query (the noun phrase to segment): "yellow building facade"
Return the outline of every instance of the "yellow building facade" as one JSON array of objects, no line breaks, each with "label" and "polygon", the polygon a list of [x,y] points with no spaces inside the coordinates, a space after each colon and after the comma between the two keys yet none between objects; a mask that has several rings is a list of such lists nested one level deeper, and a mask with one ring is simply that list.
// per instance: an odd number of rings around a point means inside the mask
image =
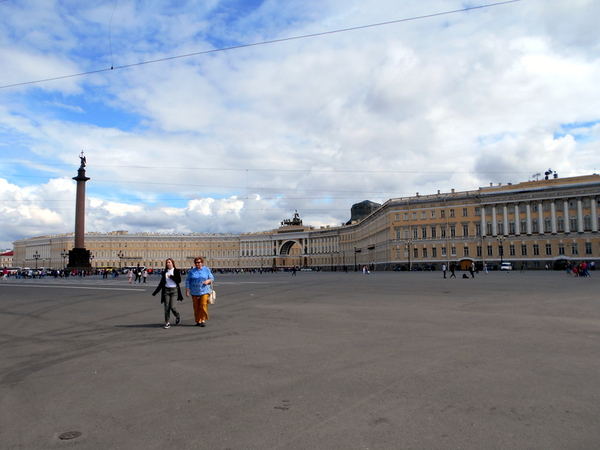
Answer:
[{"label": "yellow building facade", "polygon": [[[85,238],[86,247],[93,254],[92,267],[118,267],[138,265],[155,268],[163,267],[165,258],[172,257],[180,268],[192,267],[193,257],[203,256],[210,268],[223,270],[298,267],[320,268],[326,270],[353,269],[365,265],[377,270],[436,268],[454,262],[464,269],[473,263],[494,267],[505,261],[531,269],[540,269],[554,266],[557,261],[595,261],[600,259],[600,240],[598,235],[600,188],[600,175],[523,182],[518,184],[492,185],[469,191],[441,193],[390,199],[369,215],[353,223],[339,226],[315,228],[303,225],[297,214],[290,220],[283,221],[278,229],[258,233],[228,234],[195,233],[180,235],[118,231],[107,233],[86,233]],[[34,237],[14,242],[13,266],[20,267],[59,269],[64,266],[74,242],[73,234]]]}]

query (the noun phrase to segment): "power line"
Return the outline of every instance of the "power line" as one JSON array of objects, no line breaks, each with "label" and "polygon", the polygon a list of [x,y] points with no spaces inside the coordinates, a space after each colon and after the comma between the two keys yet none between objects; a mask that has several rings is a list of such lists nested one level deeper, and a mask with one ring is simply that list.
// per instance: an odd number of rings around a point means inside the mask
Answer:
[{"label": "power line", "polygon": [[[141,166],[127,165],[128,169],[162,170],[210,171],[256,172],[281,172],[304,173],[321,173],[325,174],[352,173],[377,174],[377,173],[388,174],[416,175],[423,174],[470,174],[474,175],[481,174],[530,174],[531,171],[480,171],[482,172],[449,170],[445,171],[383,170],[345,169],[315,169],[311,168],[303,169],[294,169],[278,168],[274,169],[262,168],[228,168],[218,167],[170,166]],[[45,167],[76,167],[72,164],[46,163],[39,163],[28,161],[0,160],[0,163],[11,164],[34,167],[38,166]],[[114,165],[95,165],[89,165],[88,168],[109,168],[114,169]],[[24,176],[24,178],[48,178],[46,177]],[[112,179],[107,181],[115,182]],[[158,184],[153,182],[150,184]]]},{"label": "power line", "polygon": [[0,89],[22,86],[60,80],[77,77],[102,73],[120,69],[123,69],[173,60],[186,58],[220,52],[265,45],[304,39],[371,28],[425,19],[458,13],[504,5],[519,2],[522,0],[508,0],[501,2],[476,6],[467,7],[460,9],[400,19],[372,24],[353,27],[285,38],[227,47],[185,54],[134,63],[118,66],[90,71],[55,77],[0,86]]}]

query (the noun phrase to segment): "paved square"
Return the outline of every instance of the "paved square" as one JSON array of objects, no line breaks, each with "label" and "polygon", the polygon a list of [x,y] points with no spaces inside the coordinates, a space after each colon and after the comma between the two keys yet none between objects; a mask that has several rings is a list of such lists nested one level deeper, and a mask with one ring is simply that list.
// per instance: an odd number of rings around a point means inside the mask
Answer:
[{"label": "paved square", "polygon": [[147,285],[128,285],[126,279],[76,278],[65,280],[10,280],[0,285],[0,440],[2,449],[273,449],[594,449],[600,446],[600,324],[599,277],[573,278],[563,272],[483,273],[472,279],[443,279],[441,272],[326,273],[215,275],[218,297],[206,329],[194,326],[190,299],[178,304],[183,323],[166,330],[161,327],[163,313],[159,298],[150,296],[159,279],[151,276]]}]

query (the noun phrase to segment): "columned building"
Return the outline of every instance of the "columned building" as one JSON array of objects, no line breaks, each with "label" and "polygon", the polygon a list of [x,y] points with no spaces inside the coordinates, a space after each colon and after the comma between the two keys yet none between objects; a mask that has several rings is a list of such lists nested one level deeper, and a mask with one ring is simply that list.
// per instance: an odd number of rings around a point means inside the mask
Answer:
[{"label": "columned building", "polygon": [[[337,226],[316,228],[304,225],[296,212],[293,219],[284,220],[279,228],[258,233],[228,234],[195,233],[180,235],[118,231],[107,233],[85,233],[86,248],[91,252],[91,264],[93,268],[139,266],[162,268],[166,258],[173,257],[180,268],[191,267],[195,256],[203,256],[210,268],[227,270],[293,267],[306,267],[336,270],[366,265],[373,269],[441,267],[443,263],[455,262],[464,268],[471,264],[495,266],[504,260],[533,269],[552,267],[557,260],[578,262],[600,260],[599,215],[600,175],[523,182],[518,184],[492,185],[469,191],[441,193],[390,199],[360,220]],[[64,267],[73,243],[73,233],[20,240],[14,243],[13,267],[41,267],[56,269]]]}]

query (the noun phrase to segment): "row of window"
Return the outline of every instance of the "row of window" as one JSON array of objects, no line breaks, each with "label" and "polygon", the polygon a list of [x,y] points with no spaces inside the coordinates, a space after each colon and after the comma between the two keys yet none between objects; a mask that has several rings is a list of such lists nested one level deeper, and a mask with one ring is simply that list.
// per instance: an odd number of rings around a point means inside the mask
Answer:
[{"label": "row of window", "polygon": [[[453,224],[446,226],[446,224],[417,227],[412,227],[412,236],[408,227],[396,229],[396,239],[417,239],[438,238],[438,230],[440,238],[453,237],[457,237],[457,226]],[[492,222],[486,222],[486,235],[490,236],[496,234],[501,235],[505,234],[504,221],[498,221],[496,232],[494,233]],[[561,233],[566,231],[564,217],[557,217],[556,224],[556,232]],[[569,231],[578,231],[579,222],[577,217],[571,217],[569,220]],[[590,216],[583,217],[583,231],[592,231],[592,221]],[[545,218],[543,224],[543,232],[548,233],[552,232],[552,223],[550,218]],[[540,233],[539,221],[536,219],[531,220],[531,233]],[[462,224],[462,237],[471,237],[469,224]],[[510,221],[507,235],[516,235],[516,225],[514,221]],[[528,230],[527,225],[527,221],[524,219],[520,221],[520,233],[525,234]],[[475,236],[481,237],[481,223],[475,223]]]},{"label": "row of window", "polygon": [[[494,246],[490,245],[486,246],[486,256],[491,257],[498,257],[507,256],[511,257],[522,256],[529,256],[529,247],[526,243],[519,246],[509,244],[506,253],[503,245],[496,246],[496,250],[494,253]],[[413,258],[438,258],[438,249],[435,247],[429,248],[425,247],[421,248],[415,246],[411,249]],[[558,243],[557,251],[556,255],[566,255],[568,250],[571,256],[576,256],[580,254],[579,249],[580,247],[578,243],[571,243],[566,245],[563,243]],[[540,244],[531,244],[531,256],[540,256],[541,248]],[[584,254],[589,256],[593,254],[593,250],[592,243],[584,243]],[[553,250],[553,244],[549,243],[545,245],[545,256],[554,256]],[[463,246],[462,251],[462,257],[470,257],[470,248],[467,246]],[[476,257],[483,258],[483,246],[476,246]],[[440,257],[444,258],[448,256],[446,247],[440,247]],[[450,256],[457,257],[457,247],[453,246],[450,249]],[[400,254],[403,250],[397,250],[397,257],[401,258]],[[407,250],[405,248],[404,253],[404,257],[408,257]],[[517,256],[517,249],[521,251]]]},{"label": "row of window", "polygon": [[[421,220],[436,219],[438,211],[441,219],[446,218],[446,209],[439,210],[421,211],[420,212],[414,211],[412,213],[406,212],[402,213],[402,217],[404,221],[409,221],[410,216],[412,220],[418,220],[419,215]],[[448,217],[452,218],[456,217],[457,210],[460,210],[462,217],[469,217],[469,208],[464,207],[462,208],[452,208],[448,209]],[[494,207],[496,209],[496,213],[500,215],[504,214],[504,205],[500,204],[493,206],[485,206],[485,215],[492,215]],[[575,210],[577,207],[577,200],[571,199],[567,201],[568,209]],[[541,202],[542,211],[551,211],[551,201]],[[555,201],[555,211],[563,211],[565,202],[563,201]],[[591,198],[584,198],[582,201],[582,207],[587,209],[591,207]],[[530,212],[538,212],[539,204],[537,201],[530,203]],[[516,205],[511,203],[506,205],[509,214],[514,214]],[[527,210],[527,205],[522,202],[519,206],[519,212],[525,214]],[[481,216],[481,207],[475,207],[473,210],[475,216]],[[401,213],[395,213],[395,220],[400,221]],[[600,199],[598,204],[600,207]]]},{"label": "row of window", "polygon": [[[199,253],[196,251],[159,251],[153,250],[140,252],[132,250],[125,250],[121,255],[123,259],[147,259],[166,258],[170,257],[175,258],[193,258],[199,255],[207,257],[237,257],[237,251],[231,250],[220,250],[200,251]],[[92,252],[95,258],[102,259],[119,259],[118,253],[114,250],[101,250]]]}]

